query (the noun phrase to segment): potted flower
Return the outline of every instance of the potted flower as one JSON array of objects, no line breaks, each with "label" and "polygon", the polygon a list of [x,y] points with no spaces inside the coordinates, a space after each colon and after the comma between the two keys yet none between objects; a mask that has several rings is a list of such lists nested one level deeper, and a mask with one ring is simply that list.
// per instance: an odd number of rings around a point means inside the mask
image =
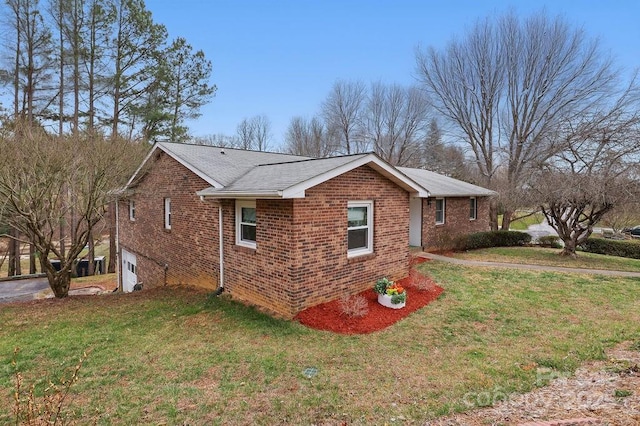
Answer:
[{"label": "potted flower", "polygon": [[378,295],[378,302],[382,305],[394,309],[398,309],[402,308],[406,305],[407,293],[405,289],[401,286],[388,279],[386,277],[378,280],[374,286],[374,290]]}]

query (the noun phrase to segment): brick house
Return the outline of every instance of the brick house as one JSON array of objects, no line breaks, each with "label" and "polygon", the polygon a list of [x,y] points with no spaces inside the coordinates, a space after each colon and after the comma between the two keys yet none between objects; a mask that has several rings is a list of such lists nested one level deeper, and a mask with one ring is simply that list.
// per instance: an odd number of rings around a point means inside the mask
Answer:
[{"label": "brick house", "polygon": [[[261,307],[280,316],[291,317],[307,307],[366,289],[382,276],[397,280],[408,274],[410,231],[412,242],[432,241],[439,233],[423,228],[435,228],[427,216],[441,215],[446,220],[441,229],[464,222],[456,203],[466,198],[456,192],[443,211],[434,209],[441,197],[426,187],[426,175],[412,176],[405,169],[395,168],[372,153],[317,159],[281,154],[172,143],[157,143],[126,186],[118,203],[118,242],[120,258],[120,285],[123,291],[131,291],[136,283],[143,283],[145,288],[162,285],[187,284],[227,291],[235,298]],[[487,229],[483,201],[477,201],[477,218],[459,232]],[[486,198],[480,187],[472,197]],[[425,226],[416,223],[418,214]],[[470,197],[466,197],[468,216]]]}]

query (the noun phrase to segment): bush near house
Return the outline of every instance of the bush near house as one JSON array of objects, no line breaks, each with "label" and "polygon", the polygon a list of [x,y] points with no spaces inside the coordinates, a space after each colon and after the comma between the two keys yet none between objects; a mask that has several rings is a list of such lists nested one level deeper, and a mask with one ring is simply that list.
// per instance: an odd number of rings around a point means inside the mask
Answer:
[{"label": "bush near house", "polygon": [[545,236],[542,236],[537,239],[538,243],[541,247],[556,248],[562,248],[562,245],[558,236],[554,235],[549,235]]},{"label": "bush near house", "polygon": [[531,242],[531,235],[523,232],[515,231],[503,231],[499,231],[479,232],[459,237],[456,241],[455,246],[457,250],[470,250],[484,248],[497,247],[521,246]]},{"label": "bush near house", "polygon": [[589,238],[586,242],[581,245],[582,249],[587,252],[613,256],[623,257],[627,258],[640,259],[640,242],[634,241],[622,241],[599,238]]}]

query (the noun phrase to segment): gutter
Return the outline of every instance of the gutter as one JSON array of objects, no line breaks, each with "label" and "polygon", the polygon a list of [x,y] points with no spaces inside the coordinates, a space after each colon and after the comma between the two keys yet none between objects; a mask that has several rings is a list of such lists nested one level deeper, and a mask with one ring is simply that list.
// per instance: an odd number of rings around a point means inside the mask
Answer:
[{"label": "gutter", "polygon": [[219,276],[219,286],[215,293],[216,296],[220,295],[224,290],[224,254],[223,227],[223,212],[221,203],[216,203],[218,204],[219,218]]},{"label": "gutter", "polygon": [[121,271],[120,247],[119,238],[119,206],[118,202],[119,198],[116,194],[115,203],[115,218],[116,226],[115,233],[116,233],[115,237],[115,241],[116,249],[115,248],[116,256],[116,263],[117,285],[119,291],[123,291],[123,287]]},{"label": "gutter", "polygon": [[258,199],[256,198],[265,199],[283,199],[283,191],[278,190],[274,191],[262,191],[264,192],[256,191],[210,191],[208,187],[207,189],[195,192],[199,196],[203,199]]}]

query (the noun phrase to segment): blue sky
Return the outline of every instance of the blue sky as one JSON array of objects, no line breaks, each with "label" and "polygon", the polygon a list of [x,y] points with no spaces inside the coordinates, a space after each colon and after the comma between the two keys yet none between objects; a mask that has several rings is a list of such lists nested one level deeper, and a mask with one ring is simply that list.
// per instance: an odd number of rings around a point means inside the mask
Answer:
[{"label": "blue sky", "polygon": [[209,105],[202,108],[202,117],[189,125],[195,136],[220,133],[234,135],[237,124],[244,118],[264,113],[272,122],[272,148],[282,141],[290,119],[296,115],[310,117],[317,113],[323,100],[336,80],[358,80],[367,83],[378,81],[408,85],[415,83],[414,66],[416,46],[440,48],[457,35],[461,35],[479,18],[502,14],[511,9],[523,16],[545,9],[552,16],[561,15],[573,25],[584,28],[589,36],[600,38],[603,47],[612,54],[619,66],[629,73],[640,66],[640,2],[636,0],[619,1],[567,0],[543,1],[472,1],[442,0],[438,1],[398,0],[394,1],[372,0],[288,0],[284,1],[202,0],[146,0],[156,22],[165,24],[171,38],[182,36],[196,49],[202,49],[213,64],[212,82],[218,86],[218,92]]}]

